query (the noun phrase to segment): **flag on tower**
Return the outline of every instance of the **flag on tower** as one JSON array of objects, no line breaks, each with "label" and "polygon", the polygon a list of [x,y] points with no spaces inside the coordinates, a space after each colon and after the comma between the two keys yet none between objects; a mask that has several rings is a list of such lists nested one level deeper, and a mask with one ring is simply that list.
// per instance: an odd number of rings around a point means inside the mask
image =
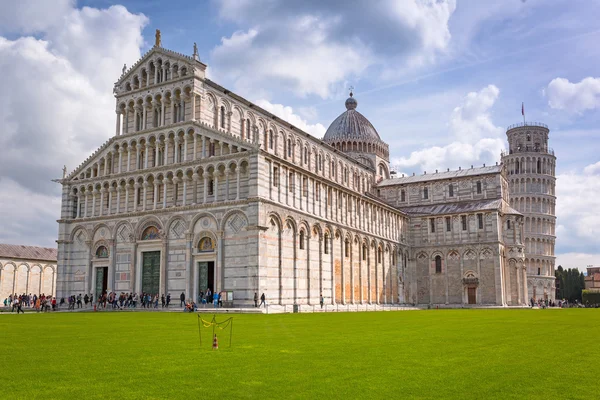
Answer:
[{"label": "flag on tower", "polygon": [[522,116],[524,116],[524,104],[522,101]]}]

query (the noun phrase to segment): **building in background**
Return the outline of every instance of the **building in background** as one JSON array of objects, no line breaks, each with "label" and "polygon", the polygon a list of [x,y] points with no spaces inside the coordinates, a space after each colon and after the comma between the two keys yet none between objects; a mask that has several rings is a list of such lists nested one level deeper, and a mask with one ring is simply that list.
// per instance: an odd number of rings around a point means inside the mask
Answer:
[{"label": "building in background", "polygon": [[0,301],[2,301],[11,294],[15,294],[19,295],[23,294],[50,295],[54,296],[56,293],[57,265],[57,248],[51,248],[5,244],[0,244]]},{"label": "building in background", "polygon": [[549,129],[544,123],[526,122],[510,126],[506,131],[509,147],[508,153],[503,155],[502,161],[505,166],[509,185],[510,205],[524,215],[524,229],[525,263],[527,269],[528,291],[529,298],[555,301],[556,292],[555,283],[555,237],[556,218],[555,214],[556,198],[555,190],[556,186],[556,158],[553,150],[549,148]]},{"label": "building in background", "polygon": [[591,290],[600,291],[600,266],[591,266],[591,265],[587,267],[587,274],[585,278],[585,290]]}]

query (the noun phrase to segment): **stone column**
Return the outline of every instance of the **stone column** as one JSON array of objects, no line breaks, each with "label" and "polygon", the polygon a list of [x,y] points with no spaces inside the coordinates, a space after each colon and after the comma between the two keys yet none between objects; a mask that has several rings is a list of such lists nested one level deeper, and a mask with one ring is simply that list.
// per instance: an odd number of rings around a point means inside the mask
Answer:
[{"label": "stone column", "polygon": [[118,153],[118,166],[117,173],[119,173],[120,174],[122,170],[122,158],[123,148],[119,148]]},{"label": "stone column", "polygon": [[150,148],[151,148],[149,144],[148,143],[145,147],[144,158],[144,169],[147,169],[148,167],[148,163]]},{"label": "stone column", "polygon": [[108,206],[107,215],[111,215],[112,201],[112,193],[114,193],[115,189],[115,188],[111,186],[108,191]]},{"label": "stone column", "polygon": [[197,142],[197,135],[195,132],[193,135],[193,151],[192,160],[196,160],[196,156]]},{"label": "stone column", "polygon": [[92,206],[91,217],[94,217],[95,215],[96,196],[97,192],[98,193],[97,189],[94,189],[92,193]]},{"label": "stone column", "polygon": [[[191,120],[194,121],[196,120],[196,104],[195,99],[196,97],[194,93],[192,93],[190,94],[191,100]],[[194,152],[195,154],[195,151]]]},{"label": "stone column", "polygon": [[133,208],[133,212],[137,212],[137,208],[139,193],[138,189],[140,188],[140,184],[136,182],[134,185],[134,197]]},{"label": "stone column", "polygon": [[170,141],[168,137],[166,139],[165,137],[165,142],[164,159],[164,165],[166,166],[168,163],[168,159],[169,145],[169,141]]},{"label": "stone column", "polygon": [[239,200],[240,196],[240,168],[239,163],[236,169],[237,174],[236,185],[236,199],[234,200]]},{"label": "stone column", "polygon": [[206,156],[206,136],[203,136],[202,139],[202,149],[201,158],[205,158]]},{"label": "stone column", "polygon": [[197,204],[197,198],[198,184],[199,176],[196,172],[192,175],[193,185],[193,195],[192,204]]},{"label": "stone column", "polygon": [[121,116],[121,114],[120,110],[116,110],[116,129],[115,134],[116,136],[120,135]]},{"label": "stone column", "polygon": [[187,161],[187,157],[188,141],[188,135],[186,134],[184,134],[184,148],[182,160],[180,160],[180,162],[184,162]]},{"label": "stone column", "polygon": [[167,205],[167,187],[168,179],[164,178],[163,179],[163,209],[165,209]]},{"label": "stone column", "polygon": [[116,208],[116,214],[119,214],[120,212],[120,200],[121,186],[117,186],[116,193],[117,191],[117,196],[116,203],[117,201]]},{"label": "stone column", "polygon": [[203,203],[206,204],[207,200],[208,179],[208,178],[205,172],[204,174],[204,178]]},{"label": "stone column", "polygon": [[142,207],[142,211],[145,211],[146,209],[147,197],[147,189],[149,185],[147,181],[146,180],[143,184],[143,190]]},{"label": "stone column", "polygon": [[156,210],[157,206],[158,194],[158,185],[157,181],[154,182],[153,195],[153,210]]},{"label": "stone column", "polygon": [[187,176],[183,176],[183,189],[182,202],[182,206],[186,206],[187,188],[187,184],[188,180]]},{"label": "stone column", "polygon": [[145,104],[143,104],[143,119],[142,130],[145,130],[147,126],[147,105]]},{"label": "stone column", "polygon": [[125,208],[124,212],[127,213],[128,211],[129,193],[129,183],[126,183],[125,186]]}]

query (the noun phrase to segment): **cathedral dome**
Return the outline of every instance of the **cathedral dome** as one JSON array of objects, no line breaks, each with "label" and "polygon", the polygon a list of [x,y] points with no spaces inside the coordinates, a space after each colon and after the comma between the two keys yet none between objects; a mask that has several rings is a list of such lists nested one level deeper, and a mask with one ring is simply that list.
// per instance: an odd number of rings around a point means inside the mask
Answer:
[{"label": "cathedral dome", "polygon": [[380,140],[379,135],[369,120],[356,110],[358,104],[351,91],[350,96],[346,101],[345,104],[347,110],[335,119],[328,128],[324,136],[323,141],[330,143],[343,140],[354,139],[370,141],[373,140]]}]

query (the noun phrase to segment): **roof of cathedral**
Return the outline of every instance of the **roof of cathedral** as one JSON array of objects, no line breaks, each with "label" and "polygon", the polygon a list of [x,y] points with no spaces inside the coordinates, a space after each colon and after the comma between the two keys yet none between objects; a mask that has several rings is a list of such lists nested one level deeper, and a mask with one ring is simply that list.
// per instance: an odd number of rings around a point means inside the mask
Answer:
[{"label": "roof of cathedral", "polygon": [[509,206],[506,202],[501,199],[487,199],[485,200],[466,201],[460,202],[448,203],[424,205],[405,207],[398,207],[399,210],[411,216],[426,215],[438,215],[462,213],[466,213],[478,211],[495,210],[499,210],[504,214],[512,214],[521,215],[521,213]]},{"label": "roof of cathedral", "polygon": [[47,248],[43,247],[19,245],[5,244],[0,244],[0,257],[6,258],[23,259],[29,260],[52,261],[57,262],[57,248]]},{"label": "roof of cathedral", "polygon": [[352,139],[367,140],[381,140],[379,135],[369,120],[356,110],[357,102],[351,91],[350,96],[346,101],[345,104],[347,110],[335,119],[328,128],[323,138],[324,141],[329,142]]},{"label": "roof of cathedral", "polygon": [[495,174],[501,172],[503,166],[499,165],[495,165],[491,166],[486,166],[477,168],[461,169],[456,171],[438,172],[430,174],[408,176],[386,179],[382,181],[378,184],[379,187],[386,186],[390,186],[420,182],[424,182],[447,179],[490,174]]}]

